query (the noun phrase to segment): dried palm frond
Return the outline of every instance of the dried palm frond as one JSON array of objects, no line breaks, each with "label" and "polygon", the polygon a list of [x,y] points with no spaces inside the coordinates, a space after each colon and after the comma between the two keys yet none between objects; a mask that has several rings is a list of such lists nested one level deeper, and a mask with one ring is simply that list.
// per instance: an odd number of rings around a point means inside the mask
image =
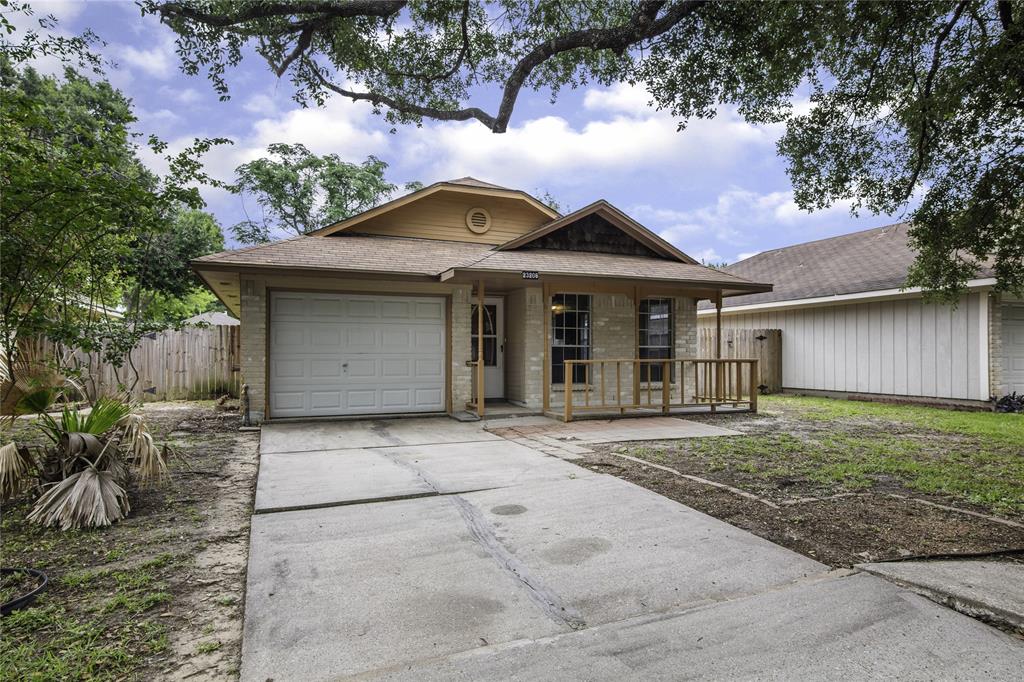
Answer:
[{"label": "dried palm frond", "polygon": [[95,457],[102,453],[104,449],[104,445],[97,436],[89,433],[69,432],[61,434],[60,445],[67,458],[73,458],[82,455],[86,455],[94,459],[89,460],[95,464]]},{"label": "dried palm frond", "polygon": [[130,509],[127,493],[115,480],[111,472],[90,467],[69,476],[52,487],[41,496],[26,519],[47,526],[59,525],[63,531],[74,528],[106,526],[124,518]]},{"label": "dried palm frond", "polygon": [[13,441],[0,447],[0,500],[9,500],[26,488],[31,481],[30,476],[32,469],[32,463],[27,451],[20,450]]},{"label": "dried palm frond", "polygon": [[139,482],[143,486],[158,482],[168,475],[167,460],[168,451],[166,447],[161,448],[156,445],[152,436],[149,432],[143,416],[138,413],[132,413],[124,416],[117,424],[123,426],[125,430],[122,439],[122,444],[127,450],[138,471]]}]

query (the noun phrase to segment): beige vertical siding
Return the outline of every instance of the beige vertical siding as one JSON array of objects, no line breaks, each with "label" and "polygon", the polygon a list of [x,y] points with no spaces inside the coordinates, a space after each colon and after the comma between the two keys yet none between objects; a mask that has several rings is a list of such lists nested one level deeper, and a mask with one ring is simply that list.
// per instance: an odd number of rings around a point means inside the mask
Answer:
[{"label": "beige vertical siding", "polygon": [[[349,231],[355,233],[459,241],[489,244],[501,244],[524,234],[550,221],[549,217],[522,199],[460,194],[442,191],[387,212],[352,226]],[[484,208],[491,214],[492,224],[489,230],[481,235],[473,232],[466,226],[466,216],[469,210],[478,207]]]},{"label": "beige vertical siding", "polygon": [[[987,343],[987,294],[973,293],[962,297],[956,307],[923,303],[921,298],[914,298],[822,307],[723,315],[723,328],[766,328],[782,330],[783,368],[783,387],[789,388],[941,398],[983,400],[988,399]],[[714,326],[714,315],[701,315],[701,326]]]}]

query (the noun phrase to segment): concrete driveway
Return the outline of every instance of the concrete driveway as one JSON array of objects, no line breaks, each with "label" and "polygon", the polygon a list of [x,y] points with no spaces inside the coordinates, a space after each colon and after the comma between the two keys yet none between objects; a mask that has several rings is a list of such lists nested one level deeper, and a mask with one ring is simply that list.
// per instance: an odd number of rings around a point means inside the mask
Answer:
[{"label": "concrete driveway", "polygon": [[440,419],[273,425],[264,427],[248,576],[242,666],[242,680],[324,680],[350,676],[409,679],[497,679],[784,678],[1018,679],[1024,664],[1024,642],[867,574],[839,572],[630,483],[593,472],[484,431],[480,425]]}]

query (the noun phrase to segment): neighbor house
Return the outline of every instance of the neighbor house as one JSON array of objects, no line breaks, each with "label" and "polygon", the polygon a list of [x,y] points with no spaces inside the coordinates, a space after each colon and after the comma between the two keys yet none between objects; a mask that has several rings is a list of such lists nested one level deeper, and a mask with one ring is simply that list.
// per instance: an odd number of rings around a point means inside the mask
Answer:
[{"label": "neighbor house", "polygon": [[697,359],[697,302],[772,290],[769,285],[705,267],[603,200],[564,216],[524,192],[465,178],[432,185],[305,236],[198,258],[192,266],[241,324],[241,373],[249,388],[254,419],[417,413],[484,414],[490,400],[511,403],[536,411],[565,411],[566,396],[580,410],[670,409],[728,404],[757,407],[749,388],[752,367]]},{"label": "neighbor house", "polygon": [[[915,255],[908,243],[907,224],[897,224],[764,252],[724,268],[726,273],[750,279],[774,282],[773,291],[729,298],[724,302],[720,320],[725,329],[782,329],[782,388],[827,394],[899,397],[923,401],[982,401],[1014,391],[1024,392],[1024,300],[995,293],[992,272],[982,269],[955,305],[927,304],[919,287],[902,288]],[[701,326],[715,326],[716,311],[705,304],[699,312]]]}]

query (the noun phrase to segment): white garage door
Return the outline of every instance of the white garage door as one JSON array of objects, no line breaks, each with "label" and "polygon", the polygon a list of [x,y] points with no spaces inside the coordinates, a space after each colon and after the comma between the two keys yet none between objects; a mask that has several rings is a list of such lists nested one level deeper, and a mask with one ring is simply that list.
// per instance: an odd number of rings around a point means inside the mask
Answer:
[{"label": "white garage door", "polygon": [[1004,305],[1002,309],[1002,342],[1004,377],[1008,387],[1008,392],[1024,393],[1024,305]]},{"label": "white garage door", "polygon": [[383,296],[293,292],[272,292],[270,322],[270,417],[292,417],[421,412],[444,411],[445,306],[443,298]]}]

